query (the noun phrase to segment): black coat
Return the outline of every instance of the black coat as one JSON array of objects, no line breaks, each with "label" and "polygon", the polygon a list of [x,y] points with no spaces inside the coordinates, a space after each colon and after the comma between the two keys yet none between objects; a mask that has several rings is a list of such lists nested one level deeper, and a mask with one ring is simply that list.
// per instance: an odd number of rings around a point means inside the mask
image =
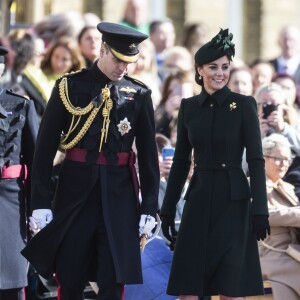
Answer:
[{"label": "black coat", "polygon": [[[182,100],[178,120],[176,149],[165,196],[161,211],[162,215],[174,216],[177,202],[180,198],[181,191],[190,169],[192,148],[194,152],[194,173],[185,197],[186,201],[176,244],[168,289],[168,293],[172,295],[207,295],[222,294],[234,297],[259,294],[263,294],[262,280],[256,238],[251,232],[250,224],[252,215],[268,215],[266,191],[266,182],[259,124],[255,99],[232,92],[225,87],[211,96],[203,89],[200,95]],[[249,166],[251,190],[241,165],[244,148],[246,148],[247,160]]]},{"label": "black coat", "polygon": [[[158,161],[155,140],[155,132],[151,91],[142,84],[126,76],[118,82],[110,82],[94,63],[91,69],[86,69],[78,73],[68,76],[69,97],[74,107],[85,107],[93,100],[97,106],[101,101],[101,90],[105,85],[109,84],[113,102],[107,143],[102,147],[107,159],[112,166],[99,165],[94,163],[99,151],[99,143],[103,118],[99,112],[85,136],[75,147],[88,150],[87,163],[82,163],[66,160],[62,163],[54,204],[54,220],[43,230],[34,237],[22,253],[31,261],[39,273],[45,277],[50,277],[55,271],[54,263],[56,254],[65,234],[71,227],[85,202],[95,197],[91,192],[95,185],[99,185],[106,229],[116,269],[117,281],[123,283],[138,283],[142,282],[141,273],[138,225],[140,213],[145,214],[155,215],[157,208],[159,177]],[[51,208],[51,192],[49,186],[53,159],[59,144],[62,131],[67,132],[71,121],[71,116],[67,111],[59,95],[58,80],[51,96],[41,123],[35,155],[33,171],[32,194],[32,209],[45,208]],[[116,152],[131,152],[134,140],[138,155],[139,174],[142,202],[138,209],[131,175],[128,167],[120,167],[116,165]],[[131,130],[123,136],[118,131],[117,125],[126,118],[130,122]],[[74,137],[80,129],[87,118],[83,116],[76,130],[70,138]]]},{"label": "black coat", "polygon": [[[27,238],[26,233],[26,213],[28,209],[27,205],[30,201],[30,193],[29,184],[24,188],[24,171],[20,178],[14,178],[8,179],[2,178],[0,172],[0,224],[1,228],[0,237],[0,260],[1,264],[0,279],[0,289],[9,289],[23,287],[27,285],[27,261],[20,253],[21,249],[25,246]],[[0,168],[7,167],[14,165],[26,165],[28,172],[27,182],[29,183],[38,127],[37,119],[34,107],[33,102],[9,91],[0,89]]]}]

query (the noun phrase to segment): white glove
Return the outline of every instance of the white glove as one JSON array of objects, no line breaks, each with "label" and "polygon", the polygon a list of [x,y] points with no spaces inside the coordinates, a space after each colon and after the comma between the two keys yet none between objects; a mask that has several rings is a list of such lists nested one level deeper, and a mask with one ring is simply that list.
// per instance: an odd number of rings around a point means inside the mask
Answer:
[{"label": "white glove", "polygon": [[52,221],[53,217],[52,211],[49,209],[35,209],[37,210],[33,210],[32,217],[29,218],[30,220],[29,224],[33,232],[36,232],[43,228],[49,223]]},{"label": "white glove", "polygon": [[155,218],[150,215],[147,215],[143,214],[140,219],[139,226],[139,232],[140,236],[144,235],[148,238],[150,238],[152,235],[152,231],[154,228],[156,224],[155,223]]}]

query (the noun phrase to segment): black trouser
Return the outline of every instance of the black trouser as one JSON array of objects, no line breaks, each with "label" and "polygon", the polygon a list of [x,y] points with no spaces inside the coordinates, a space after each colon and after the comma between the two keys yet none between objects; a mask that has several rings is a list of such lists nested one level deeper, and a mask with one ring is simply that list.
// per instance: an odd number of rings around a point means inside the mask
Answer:
[{"label": "black trouser", "polygon": [[[56,274],[60,289],[60,300],[83,300],[83,291],[88,280],[88,275],[90,264],[96,264],[97,268],[97,278],[99,289],[97,299],[102,300],[122,300],[122,295],[123,285],[116,283],[115,269],[111,253],[105,228],[100,200],[98,203],[94,200],[89,200],[76,219],[69,232],[64,238],[63,243],[59,251],[56,262]],[[96,253],[97,261],[92,262],[93,253]],[[99,185],[91,193],[98,194]],[[96,198],[100,199],[100,195]]]},{"label": "black trouser", "polygon": [[0,290],[0,300],[24,300],[25,298],[24,292],[24,288],[15,288],[17,289],[12,289]]}]

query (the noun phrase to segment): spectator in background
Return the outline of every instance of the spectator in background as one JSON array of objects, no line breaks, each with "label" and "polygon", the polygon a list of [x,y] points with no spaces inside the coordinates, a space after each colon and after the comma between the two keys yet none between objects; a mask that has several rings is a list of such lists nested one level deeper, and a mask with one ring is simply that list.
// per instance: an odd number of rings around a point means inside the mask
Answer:
[{"label": "spectator in background", "polygon": [[91,67],[94,61],[95,61],[99,54],[101,42],[101,34],[97,29],[95,26],[89,25],[91,26],[85,26],[81,31],[78,36],[78,42],[79,48],[83,57],[84,58],[86,67]]},{"label": "spectator in background", "polygon": [[84,27],[95,26],[101,22],[101,20],[97,14],[91,12],[87,12],[83,14]]},{"label": "spectator in background", "polygon": [[235,56],[232,61],[231,66],[231,70],[233,69],[245,67],[247,68],[249,67],[247,63],[240,57]]},{"label": "spectator in background", "polygon": [[160,76],[163,84],[164,79],[168,77],[171,74],[179,70],[190,72],[194,71],[193,70],[193,58],[191,54],[185,47],[179,46],[173,46],[164,50],[162,54],[163,60],[163,64],[161,69]]},{"label": "spectator in background", "polygon": [[157,67],[155,57],[155,51],[153,43],[148,39],[139,44],[139,57],[138,61],[134,64],[130,65],[130,76],[131,76],[141,81],[150,87],[152,91],[152,99],[154,108],[157,107],[161,98],[160,87],[160,83],[159,79],[157,75]]},{"label": "spectator in background", "polygon": [[139,31],[145,34],[149,35],[149,25],[147,13],[148,13],[148,1],[146,0],[127,0],[125,7],[123,18],[121,24]]},{"label": "spectator in background", "polygon": [[198,49],[205,43],[207,38],[208,26],[207,24],[203,22],[198,22],[200,23],[194,23],[185,25],[182,46],[185,47],[191,54],[193,58],[195,54]]},{"label": "spectator in background", "polygon": [[174,25],[172,20],[167,18],[168,19],[156,20],[151,22],[150,25],[150,39],[154,45],[155,49],[155,55],[156,61],[158,68],[158,73],[160,76],[160,72],[163,66],[163,51],[166,49],[171,47],[175,45],[175,41],[176,35]]},{"label": "spectator in background", "polygon": [[47,16],[33,26],[33,30],[39,37],[43,39],[47,49],[52,43],[56,43],[56,41],[62,37],[67,36],[76,39],[79,33],[85,25],[85,21],[82,15],[77,12],[70,11],[51,15]]},{"label": "spectator in background", "polygon": [[300,287],[299,283],[300,273],[300,263],[283,251],[291,244],[300,245],[300,212],[299,201],[294,191],[294,187],[290,184],[282,180],[282,179],[289,167],[292,158],[290,145],[287,139],[283,136],[279,134],[272,134],[262,140],[263,152],[265,159],[266,176],[269,216],[269,220],[271,228],[271,234],[263,242],[259,243],[259,248],[263,279],[271,281],[272,288],[272,296],[274,300],[281,300],[285,299],[292,300],[296,300],[300,299]]},{"label": "spectator in background", "polygon": [[275,58],[270,61],[274,68],[276,73],[280,74],[284,73],[288,74],[293,77],[297,84],[300,85],[300,30],[297,26],[287,25],[280,30],[278,42],[281,52],[279,56]]},{"label": "spectator in background", "polygon": [[250,65],[251,71],[252,69],[253,84],[253,88],[254,92],[260,87],[271,82],[273,77],[275,73],[275,71],[271,63],[265,60],[257,59]]},{"label": "spectator in background", "polygon": [[228,83],[228,87],[230,88],[232,92],[240,93],[240,94],[248,96],[252,96],[253,94],[253,82],[252,73],[250,68],[243,66],[245,67],[240,67],[231,69],[230,76]]},{"label": "spectator in background", "polygon": [[34,37],[33,44],[34,42],[34,55],[24,69],[20,83],[26,94],[34,103],[38,118],[39,123],[44,112],[49,98],[52,90],[48,80],[46,76],[41,69],[41,63],[44,57],[45,52],[44,41],[40,38]]},{"label": "spectator in background", "polygon": [[290,75],[286,74],[276,74],[272,81],[280,85],[285,95],[286,103],[289,107],[293,108],[297,113],[297,117],[299,117],[300,115],[300,101],[298,93],[296,84],[294,80]]},{"label": "spectator in background", "polygon": [[[256,92],[254,96],[258,104],[258,108],[261,131],[262,137],[265,137],[274,133],[280,134],[287,138],[292,148],[293,153],[295,157],[284,178],[284,180],[292,184],[296,187],[296,193],[299,198],[300,196],[300,140],[299,121],[295,124],[289,124],[289,119],[286,114],[289,111],[286,111],[285,98],[282,88],[276,83],[271,83],[271,84],[263,86]],[[263,109],[263,105],[268,108]]]},{"label": "spectator in background", "polygon": [[170,74],[165,80],[162,89],[162,97],[160,102],[156,110],[154,115],[155,119],[156,132],[164,135],[168,138],[170,138],[170,125],[173,119],[177,118],[178,112],[180,105],[182,99],[190,97],[196,94],[192,82],[193,77],[191,73],[186,71],[179,70],[175,72]]},{"label": "spectator in background", "polygon": [[82,56],[79,50],[77,42],[72,38],[67,37],[63,37],[58,40],[48,49],[42,62],[41,67],[43,71],[46,75],[48,79],[51,86],[54,87],[55,82],[58,78],[66,73],[81,70],[84,66],[84,61]]},{"label": "spectator in background", "polygon": [[258,108],[260,123],[262,137],[268,136],[273,133],[279,133],[288,138],[290,143],[293,147],[293,151],[298,155],[300,155],[300,139],[299,122],[297,119],[297,123],[291,123],[292,118],[289,117],[289,111],[285,102],[285,96],[281,87],[276,83],[271,83],[263,86],[258,90],[257,90],[254,96],[258,104]]},{"label": "spectator in background", "polygon": [[15,54],[11,71],[10,81],[5,84],[4,87],[11,90],[16,93],[24,96],[28,96],[25,90],[21,84],[23,72],[28,64],[34,56],[35,50],[34,39],[33,35],[29,33],[24,29],[17,29],[12,31],[8,36],[11,46],[14,50]]}]

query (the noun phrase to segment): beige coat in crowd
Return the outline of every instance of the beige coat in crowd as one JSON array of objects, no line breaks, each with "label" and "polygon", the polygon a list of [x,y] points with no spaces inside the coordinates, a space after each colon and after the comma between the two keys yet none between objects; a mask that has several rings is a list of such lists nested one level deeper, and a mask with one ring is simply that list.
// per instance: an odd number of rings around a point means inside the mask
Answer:
[{"label": "beige coat in crowd", "polygon": [[[271,228],[271,235],[266,238],[264,242],[275,248],[286,249],[289,244],[299,244],[300,222],[300,208],[298,199],[294,192],[294,188],[292,185],[281,180],[280,180],[276,186],[271,180],[267,179],[268,204],[270,216],[269,220]],[[287,254],[269,249],[260,244],[259,247],[262,271],[264,280],[269,280],[272,284],[273,296],[275,300],[281,300],[285,299],[292,300],[300,300],[300,286],[299,282],[300,274],[300,263],[295,260]]]}]

